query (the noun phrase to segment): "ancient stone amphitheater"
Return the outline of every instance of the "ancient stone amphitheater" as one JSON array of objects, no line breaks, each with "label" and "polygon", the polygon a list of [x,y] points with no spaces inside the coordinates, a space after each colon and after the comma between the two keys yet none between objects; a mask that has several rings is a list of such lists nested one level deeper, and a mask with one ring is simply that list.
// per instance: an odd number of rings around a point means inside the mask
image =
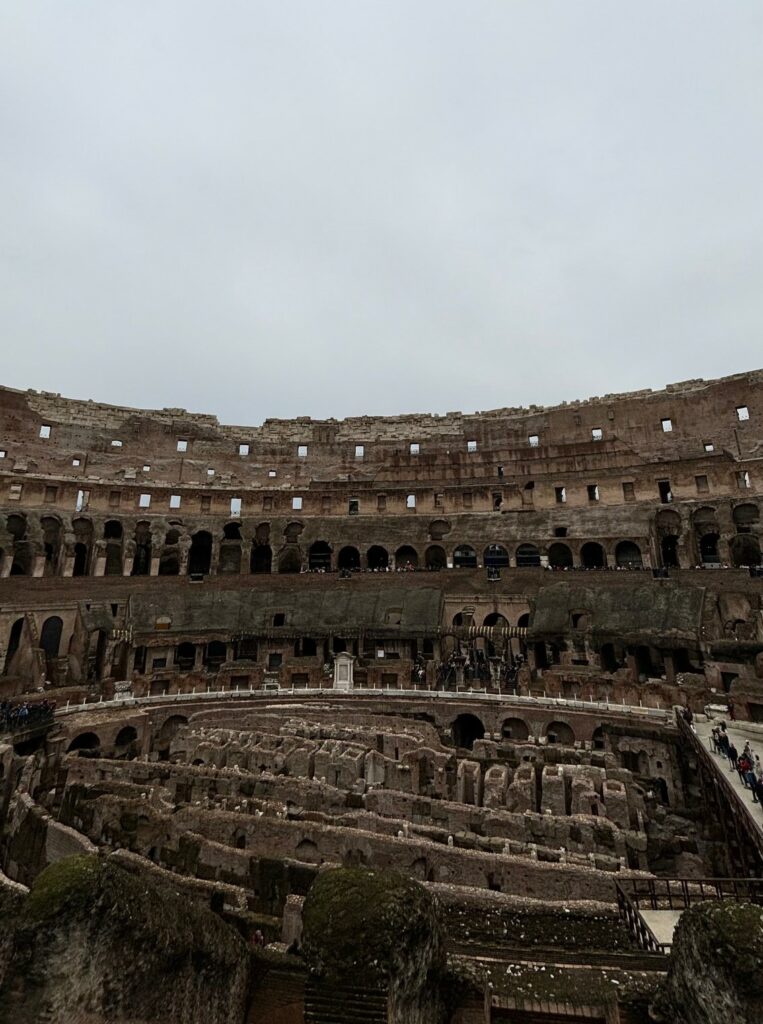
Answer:
[{"label": "ancient stone amphitheater", "polygon": [[180,409],[144,411],[0,388],[0,815],[0,1021],[376,1024],[702,1021],[763,1020],[762,943],[754,938],[740,968],[740,920],[755,933],[763,872],[763,814],[709,743],[710,717],[725,718],[733,741],[763,750],[763,636],[760,503],[763,498],[763,371],[541,408],[341,420],[269,420],[259,427],[230,426]]}]

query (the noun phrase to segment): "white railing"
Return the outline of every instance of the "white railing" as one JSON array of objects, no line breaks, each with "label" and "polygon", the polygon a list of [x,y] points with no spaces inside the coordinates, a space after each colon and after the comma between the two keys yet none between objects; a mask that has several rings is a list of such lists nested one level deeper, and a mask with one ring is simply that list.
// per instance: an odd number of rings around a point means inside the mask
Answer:
[{"label": "white railing", "polygon": [[414,698],[439,702],[452,700],[535,707],[561,708],[575,711],[615,713],[654,720],[667,721],[672,719],[672,709],[629,705],[607,701],[592,701],[546,696],[540,697],[467,690],[444,691],[440,690],[414,690],[390,688],[355,688],[348,690],[329,688],[292,688],[273,690],[252,689],[246,690],[210,690],[186,693],[160,694],[141,697],[127,697],[70,705],[56,709],[55,717],[82,712],[133,707],[150,706],[156,704],[180,704],[196,701],[241,700],[255,697],[275,701],[307,696],[351,700],[357,697]]}]

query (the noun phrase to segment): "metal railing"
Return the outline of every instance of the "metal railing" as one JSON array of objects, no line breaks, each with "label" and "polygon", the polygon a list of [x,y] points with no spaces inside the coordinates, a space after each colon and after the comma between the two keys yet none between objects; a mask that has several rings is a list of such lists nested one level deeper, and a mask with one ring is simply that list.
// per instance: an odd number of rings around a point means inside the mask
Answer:
[{"label": "metal railing", "polygon": [[682,911],[694,904],[712,901],[745,901],[763,905],[763,879],[744,878],[694,879],[656,878],[632,878],[615,881],[618,906],[621,917],[639,946],[648,952],[669,953],[673,942],[659,942],[640,912],[646,909],[654,911]]},{"label": "metal railing", "polygon": [[165,693],[139,697],[125,697],[66,705],[56,710],[56,716],[95,710],[161,704],[264,698],[270,701],[300,697],[320,697],[327,699],[351,700],[358,697],[413,698],[432,700],[436,702],[451,700],[545,708],[558,708],[577,711],[625,714],[633,718],[664,722],[671,720],[672,712],[666,709],[563,698],[526,696],[460,689],[454,691],[387,688],[354,688],[346,690],[335,688],[312,688],[292,687],[269,690],[261,688],[193,691],[188,693]]}]

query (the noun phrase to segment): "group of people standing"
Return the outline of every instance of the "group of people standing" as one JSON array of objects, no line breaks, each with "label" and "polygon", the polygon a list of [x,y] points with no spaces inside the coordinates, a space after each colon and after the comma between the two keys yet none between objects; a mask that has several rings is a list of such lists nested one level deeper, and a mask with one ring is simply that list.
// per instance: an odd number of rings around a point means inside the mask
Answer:
[{"label": "group of people standing", "polygon": [[713,728],[711,732],[711,740],[715,754],[727,757],[730,766],[729,771],[737,771],[743,786],[751,791],[753,802],[763,805],[763,764],[759,755],[755,754],[751,747],[750,742],[746,742],[741,754],[726,730],[726,724],[723,720],[719,725]]}]

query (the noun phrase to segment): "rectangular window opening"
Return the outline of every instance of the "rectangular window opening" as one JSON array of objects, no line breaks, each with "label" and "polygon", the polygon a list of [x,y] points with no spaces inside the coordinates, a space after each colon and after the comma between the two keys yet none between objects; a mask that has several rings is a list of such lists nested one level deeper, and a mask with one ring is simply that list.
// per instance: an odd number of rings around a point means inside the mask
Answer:
[{"label": "rectangular window opening", "polygon": [[302,510],[303,504],[303,498],[298,496],[292,497],[292,509],[297,511]]},{"label": "rectangular window opening", "polygon": [[406,509],[416,509],[416,494],[408,494],[406,498]]},{"label": "rectangular window opening", "polygon": [[297,450],[297,454],[299,458],[306,458],[308,453],[308,445],[299,445]]},{"label": "rectangular window opening", "polygon": [[151,503],[151,495],[147,493],[141,493],[139,499],[139,508],[149,508]]},{"label": "rectangular window opening", "polygon": [[242,503],[242,499],[239,497],[232,497],[230,500],[230,512],[231,516],[238,517],[241,515]]},{"label": "rectangular window opening", "polygon": [[176,509],[180,508],[181,504],[181,495],[175,494],[170,496],[170,500],[169,505],[171,509]]},{"label": "rectangular window opening", "polygon": [[742,422],[749,420],[750,416],[748,407],[743,405],[736,408],[736,413],[738,421]]},{"label": "rectangular window opening", "polygon": [[707,453],[714,452],[714,446],[713,442],[709,441],[705,441],[703,444],[704,451]]},{"label": "rectangular window opening", "polygon": [[111,447],[116,448],[120,448],[123,446],[123,442],[121,440],[113,439],[111,442]]},{"label": "rectangular window opening", "polygon": [[238,447],[238,453],[240,457],[248,456],[250,451],[250,445],[245,443],[240,443]]},{"label": "rectangular window opening", "polygon": [[566,487],[561,486],[559,487],[555,487],[555,499],[557,504],[564,504],[567,500]]},{"label": "rectangular window opening", "polygon": [[671,418],[663,418],[661,421],[661,428],[664,433],[673,432],[673,424]]},{"label": "rectangular window opening", "polygon": [[364,445],[355,445],[355,458],[360,459],[364,458],[364,451],[365,453]]},{"label": "rectangular window opening", "polygon": [[51,426],[46,424],[40,425],[39,437],[43,439],[49,439],[51,435]]},{"label": "rectangular window opening", "polygon": [[587,484],[587,490],[588,500],[591,502],[598,502],[600,497],[599,492],[599,488],[597,484]]},{"label": "rectangular window opening", "polygon": [[628,481],[622,483],[623,497],[626,502],[635,500],[635,486],[633,482],[626,482]]},{"label": "rectangular window opening", "polygon": [[706,475],[695,475],[695,481],[697,493],[708,493],[709,489],[708,478]]},{"label": "rectangular window opening", "polygon": [[467,452],[472,453],[477,451],[477,440],[467,440]]},{"label": "rectangular window opening", "polygon": [[413,455],[418,455],[420,452],[420,444],[415,442],[411,442],[409,452]]},{"label": "rectangular window opening", "polygon": [[603,431],[601,427],[596,427],[591,429],[591,437],[593,441],[601,441],[603,438]]},{"label": "rectangular window opening", "polygon": [[539,447],[539,435],[535,434],[528,435],[528,443],[530,447]]},{"label": "rectangular window opening", "polygon": [[669,480],[660,480],[658,483],[659,496],[662,503],[671,503],[673,499],[672,492]]},{"label": "rectangular window opening", "polygon": [[188,441],[184,439],[179,439],[177,442],[177,452],[186,452],[188,447]]}]

